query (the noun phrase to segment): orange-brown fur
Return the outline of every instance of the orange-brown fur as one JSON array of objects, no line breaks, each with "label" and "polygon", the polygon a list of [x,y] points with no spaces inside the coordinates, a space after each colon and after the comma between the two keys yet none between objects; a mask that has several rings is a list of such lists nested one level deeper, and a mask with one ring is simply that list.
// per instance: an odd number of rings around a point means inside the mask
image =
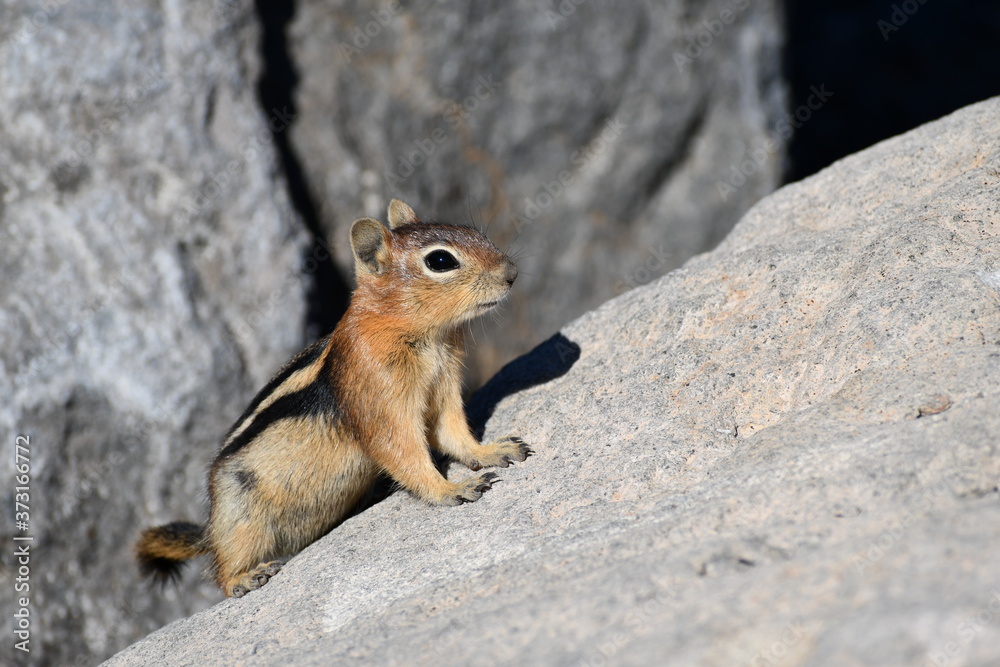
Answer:
[{"label": "orange-brown fur", "polygon": [[[227,595],[239,596],[266,583],[281,567],[280,557],[295,554],[344,519],[383,472],[420,498],[437,505],[476,501],[496,477],[486,472],[453,483],[442,476],[431,458],[430,446],[475,470],[524,460],[531,451],[520,439],[508,437],[483,446],[471,433],[464,414],[460,392],[463,350],[462,323],[487,311],[506,296],[517,274],[513,263],[480,233],[469,228],[421,223],[409,207],[394,199],[389,208],[390,230],[371,218],[355,221],[351,233],[358,283],[348,310],[332,334],[295,357],[258,396],[229,433],[209,474],[210,518],[205,528],[179,522],[145,530],[135,549],[143,569],[163,578],[175,575],[180,561],[202,553],[211,553],[216,582]],[[445,251],[459,267],[435,271],[428,264],[436,251]]]}]

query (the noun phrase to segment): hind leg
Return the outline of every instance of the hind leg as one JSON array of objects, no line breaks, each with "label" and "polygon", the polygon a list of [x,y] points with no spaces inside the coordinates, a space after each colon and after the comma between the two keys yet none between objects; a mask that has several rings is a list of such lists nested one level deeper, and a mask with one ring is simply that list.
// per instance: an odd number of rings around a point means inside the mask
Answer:
[{"label": "hind leg", "polygon": [[281,568],[283,561],[275,560],[274,535],[264,526],[245,521],[232,526],[231,530],[213,530],[212,537],[214,556],[214,566],[216,583],[228,597],[241,597],[251,590],[258,589],[269,581]]},{"label": "hind leg", "polygon": [[219,466],[213,471],[212,506],[208,530],[208,538],[213,556],[213,568],[217,584],[228,597],[240,597],[249,591],[258,589],[280,570],[282,562],[275,560],[278,556],[278,540],[273,528],[272,517],[265,503],[260,502],[252,482],[254,478],[240,467],[232,464]]},{"label": "hind leg", "polygon": [[251,590],[258,589],[268,582],[271,577],[278,573],[285,562],[276,560],[268,562],[262,562],[248,572],[235,575],[229,579],[224,588],[228,597],[241,597]]}]

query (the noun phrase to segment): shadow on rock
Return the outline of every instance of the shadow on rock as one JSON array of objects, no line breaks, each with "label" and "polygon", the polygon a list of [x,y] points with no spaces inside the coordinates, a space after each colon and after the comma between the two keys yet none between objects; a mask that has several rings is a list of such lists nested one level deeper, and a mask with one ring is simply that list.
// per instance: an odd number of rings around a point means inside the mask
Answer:
[{"label": "shadow on rock", "polygon": [[562,333],[558,333],[531,351],[506,365],[470,398],[466,411],[470,425],[477,437],[482,438],[486,423],[492,415],[498,403],[506,397],[529,388],[552,380],[565,374],[576,362],[580,357],[581,349],[578,344],[568,339]]}]

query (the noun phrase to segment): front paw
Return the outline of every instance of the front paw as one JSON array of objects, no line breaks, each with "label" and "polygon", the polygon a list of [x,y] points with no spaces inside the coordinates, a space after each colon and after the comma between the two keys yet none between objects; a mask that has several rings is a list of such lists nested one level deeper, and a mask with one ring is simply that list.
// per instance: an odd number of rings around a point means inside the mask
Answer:
[{"label": "front paw", "polygon": [[481,497],[484,491],[490,489],[493,483],[499,479],[495,473],[487,472],[467,478],[455,485],[455,492],[453,496],[453,501],[457,504],[476,501]]},{"label": "front paw", "polygon": [[487,453],[478,459],[478,463],[483,467],[506,467],[512,462],[521,462],[533,453],[528,444],[518,437],[506,436],[498,439],[486,446]]}]

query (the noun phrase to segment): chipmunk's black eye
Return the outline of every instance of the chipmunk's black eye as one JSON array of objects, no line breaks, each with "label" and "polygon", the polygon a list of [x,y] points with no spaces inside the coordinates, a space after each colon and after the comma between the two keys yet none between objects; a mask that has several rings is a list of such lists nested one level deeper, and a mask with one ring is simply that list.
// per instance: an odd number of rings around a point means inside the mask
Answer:
[{"label": "chipmunk's black eye", "polygon": [[431,270],[437,272],[447,272],[458,268],[459,264],[456,258],[450,253],[444,250],[435,250],[427,255],[424,260],[426,266]]}]

